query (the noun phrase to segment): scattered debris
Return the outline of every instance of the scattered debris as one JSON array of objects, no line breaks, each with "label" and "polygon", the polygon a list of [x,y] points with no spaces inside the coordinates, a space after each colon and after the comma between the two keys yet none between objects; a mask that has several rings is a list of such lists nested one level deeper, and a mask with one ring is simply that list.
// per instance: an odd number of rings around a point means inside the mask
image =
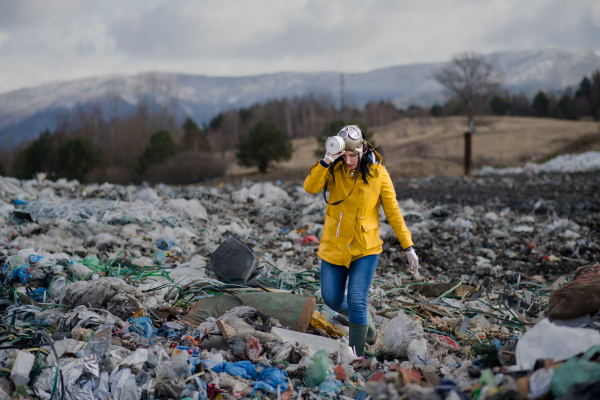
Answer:
[{"label": "scattered debris", "polygon": [[[369,306],[378,330],[377,341],[358,359],[348,345],[348,320],[323,304],[320,289],[320,263],[317,254],[326,203],[318,196],[308,195],[297,182],[225,184],[219,187],[158,185],[154,187],[37,180],[23,181],[0,176],[0,378],[0,398],[83,399],[199,399],[268,397],[282,399],[342,398],[475,399],[575,396],[597,390],[581,382],[600,380],[596,355],[600,344],[596,275],[600,258],[598,238],[600,208],[592,200],[583,208],[557,212],[554,202],[538,199],[529,207],[498,207],[499,202],[466,203],[422,202],[401,198],[399,203],[414,238],[421,262],[420,276],[409,275],[404,254],[382,212],[380,229],[384,248],[369,296]],[[432,187],[432,179],[411,181],[409,187]],[[553,192],[570,179],[566,175],[555,181]],[[487,176],[473,187],[485,188]]]}]

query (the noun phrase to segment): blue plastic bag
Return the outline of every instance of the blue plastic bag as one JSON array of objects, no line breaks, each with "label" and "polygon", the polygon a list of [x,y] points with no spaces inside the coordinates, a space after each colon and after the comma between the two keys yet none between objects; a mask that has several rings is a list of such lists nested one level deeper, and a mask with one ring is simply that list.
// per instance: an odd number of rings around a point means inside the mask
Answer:
[{"label": "blue plastic bag", "polygon": [[331,396],[341,393],[340,387],[343,386],[343,382],[337,380],[331,375],[326,379],[318,386],[320,395]]},{"label": "blue plastic bag", "polygon": [[14,269],[12,274],[12,278],[21,281],[22,283],[26,283],[29,276],[28,271],[30,267],[29,263],[24,264],[24,265]]},{"label": "blue plastic bag", "polygon": [[241,377],[245,379],[253,380],[257,373],[256,366],[249,361],[240,361],[235,363],[225,362],[212,368],[212,371],[218,373],[225,372],[233,376]]},{"label": "blue plastic bag", "polygon": [[31,298],[33,300],[39,302],[43,302],[44,300],[44,294],[47,292],[48,288],[42,287],[32,291]]},{"label": "blue plastic bag", "polygon": [[225,363],[219,362],[221,361],[211,360],[201,360],[201,361],[204,365],[206,369],[211,369],[215,372],[219,373],[224,371],[222,369]]},{"label": "blue plastic bag", "polygon": [[251,398],[256,390],[260,389],[266,392],[271,392],[276,393],[278,384],[280,387],[280,391],[285,392],[289,386],[288,381],[288,377],[286,372],[276,367],[271,367],[259,372],[255,375],[253,380],[257,382],[253,382],[254,389]]},{"label": "blue plastic bag", "polygon": [[152,320],[148,317],[139,317],[134,320],[132,324],[127,327],[128,332],[134,332],[145,338],[150,338],[156,335],[158,330],[152,326]]},{"label": "blue plastic bag", "polygon": [[233,363],[228,363],[224,366],[223,371],[231,375],[241,377],[245,379],[251,379],[257,374],[257,370],[255,365],[254,365],[249,361],[240,361]]}]

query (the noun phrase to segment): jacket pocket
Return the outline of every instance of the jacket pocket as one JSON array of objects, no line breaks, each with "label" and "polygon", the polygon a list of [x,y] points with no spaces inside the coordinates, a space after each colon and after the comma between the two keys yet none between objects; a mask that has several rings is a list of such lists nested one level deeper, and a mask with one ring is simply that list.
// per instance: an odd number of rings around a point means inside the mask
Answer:
[{"label": "jacket pocket", "polygon": [[325,218],[321,240],[322,242],[326,242],[334,245],[337,243],[337,239],[339,235],[337,234],[340,223],[341,222],[328,215],[325,215]]},{"label": "jacket pocket", "polygon": [[380,225],[378,221],[366,221],[361,224],[362,232],[364,240],[366,246],[366,250],[381,246],[383,242],[380,237],[380,233],[379,229]]}]

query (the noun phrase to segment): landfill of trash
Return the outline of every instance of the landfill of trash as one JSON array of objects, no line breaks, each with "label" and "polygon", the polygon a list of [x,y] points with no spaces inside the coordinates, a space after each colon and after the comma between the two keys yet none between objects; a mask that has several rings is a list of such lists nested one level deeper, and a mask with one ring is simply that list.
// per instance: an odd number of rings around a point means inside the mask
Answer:
[{"label": "landfill of trash", "polygon": [[529,162],[523,167],[518,167],[498,169],[487,166],[483,167],[479,173],[480,175],[491,174],[514,174],[526,172],[545,172],[577,172],[595,170],[600,169],[600,152],[589,151],[578,155],[570,154],[560,155],[544,163],[540,164]]},{"label": "landfill of trash", "polygon": [[[396,182],[400,205],[422,264],[418,275],[409,274],[404,253],[382,210],[380,234],[385,243],[370,293],[370,309],[378,330],[377,341],[359,358],[348,345],[348,319],[325,306],[320,294],[320,261],[316,256],[326,205],[321,197],[304,192],[301,182],[248,182],[203,186],[127,186],[46,180],[43,174],[28,182],[0,176],[0,399],[222,399],[237,398],[306,399],[473,399],[598,398],[600,387],[600,264],[600,206],[564,214],[537,200],[529,207],[512,207],[486,201],[480,204],[419,200],[403,194],[436,184],[431,178]],[[545,174],[525,178],[547,182]],[[551,189],[560,192],[562,179]]]}]

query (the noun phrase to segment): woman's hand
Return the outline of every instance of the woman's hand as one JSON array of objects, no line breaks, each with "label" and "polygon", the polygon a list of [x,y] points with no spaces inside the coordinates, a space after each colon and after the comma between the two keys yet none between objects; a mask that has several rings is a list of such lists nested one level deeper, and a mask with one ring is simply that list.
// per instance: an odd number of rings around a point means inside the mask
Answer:
[{"label": "woman's hand", "polygon": [[409,268],[414,274],[418,274],[419,262],[418,257],[413,247],[411,246],[404,251],[406,251],[407,259],[409,264]]},{"label": "woman's hand", "polygon": [[327,152],[323,159],[324,162],[328,164],[330,164],[336,160],[338,158],[343,155],[343,152],[338,153],[336,154],[332,154],[328,152]]}]

